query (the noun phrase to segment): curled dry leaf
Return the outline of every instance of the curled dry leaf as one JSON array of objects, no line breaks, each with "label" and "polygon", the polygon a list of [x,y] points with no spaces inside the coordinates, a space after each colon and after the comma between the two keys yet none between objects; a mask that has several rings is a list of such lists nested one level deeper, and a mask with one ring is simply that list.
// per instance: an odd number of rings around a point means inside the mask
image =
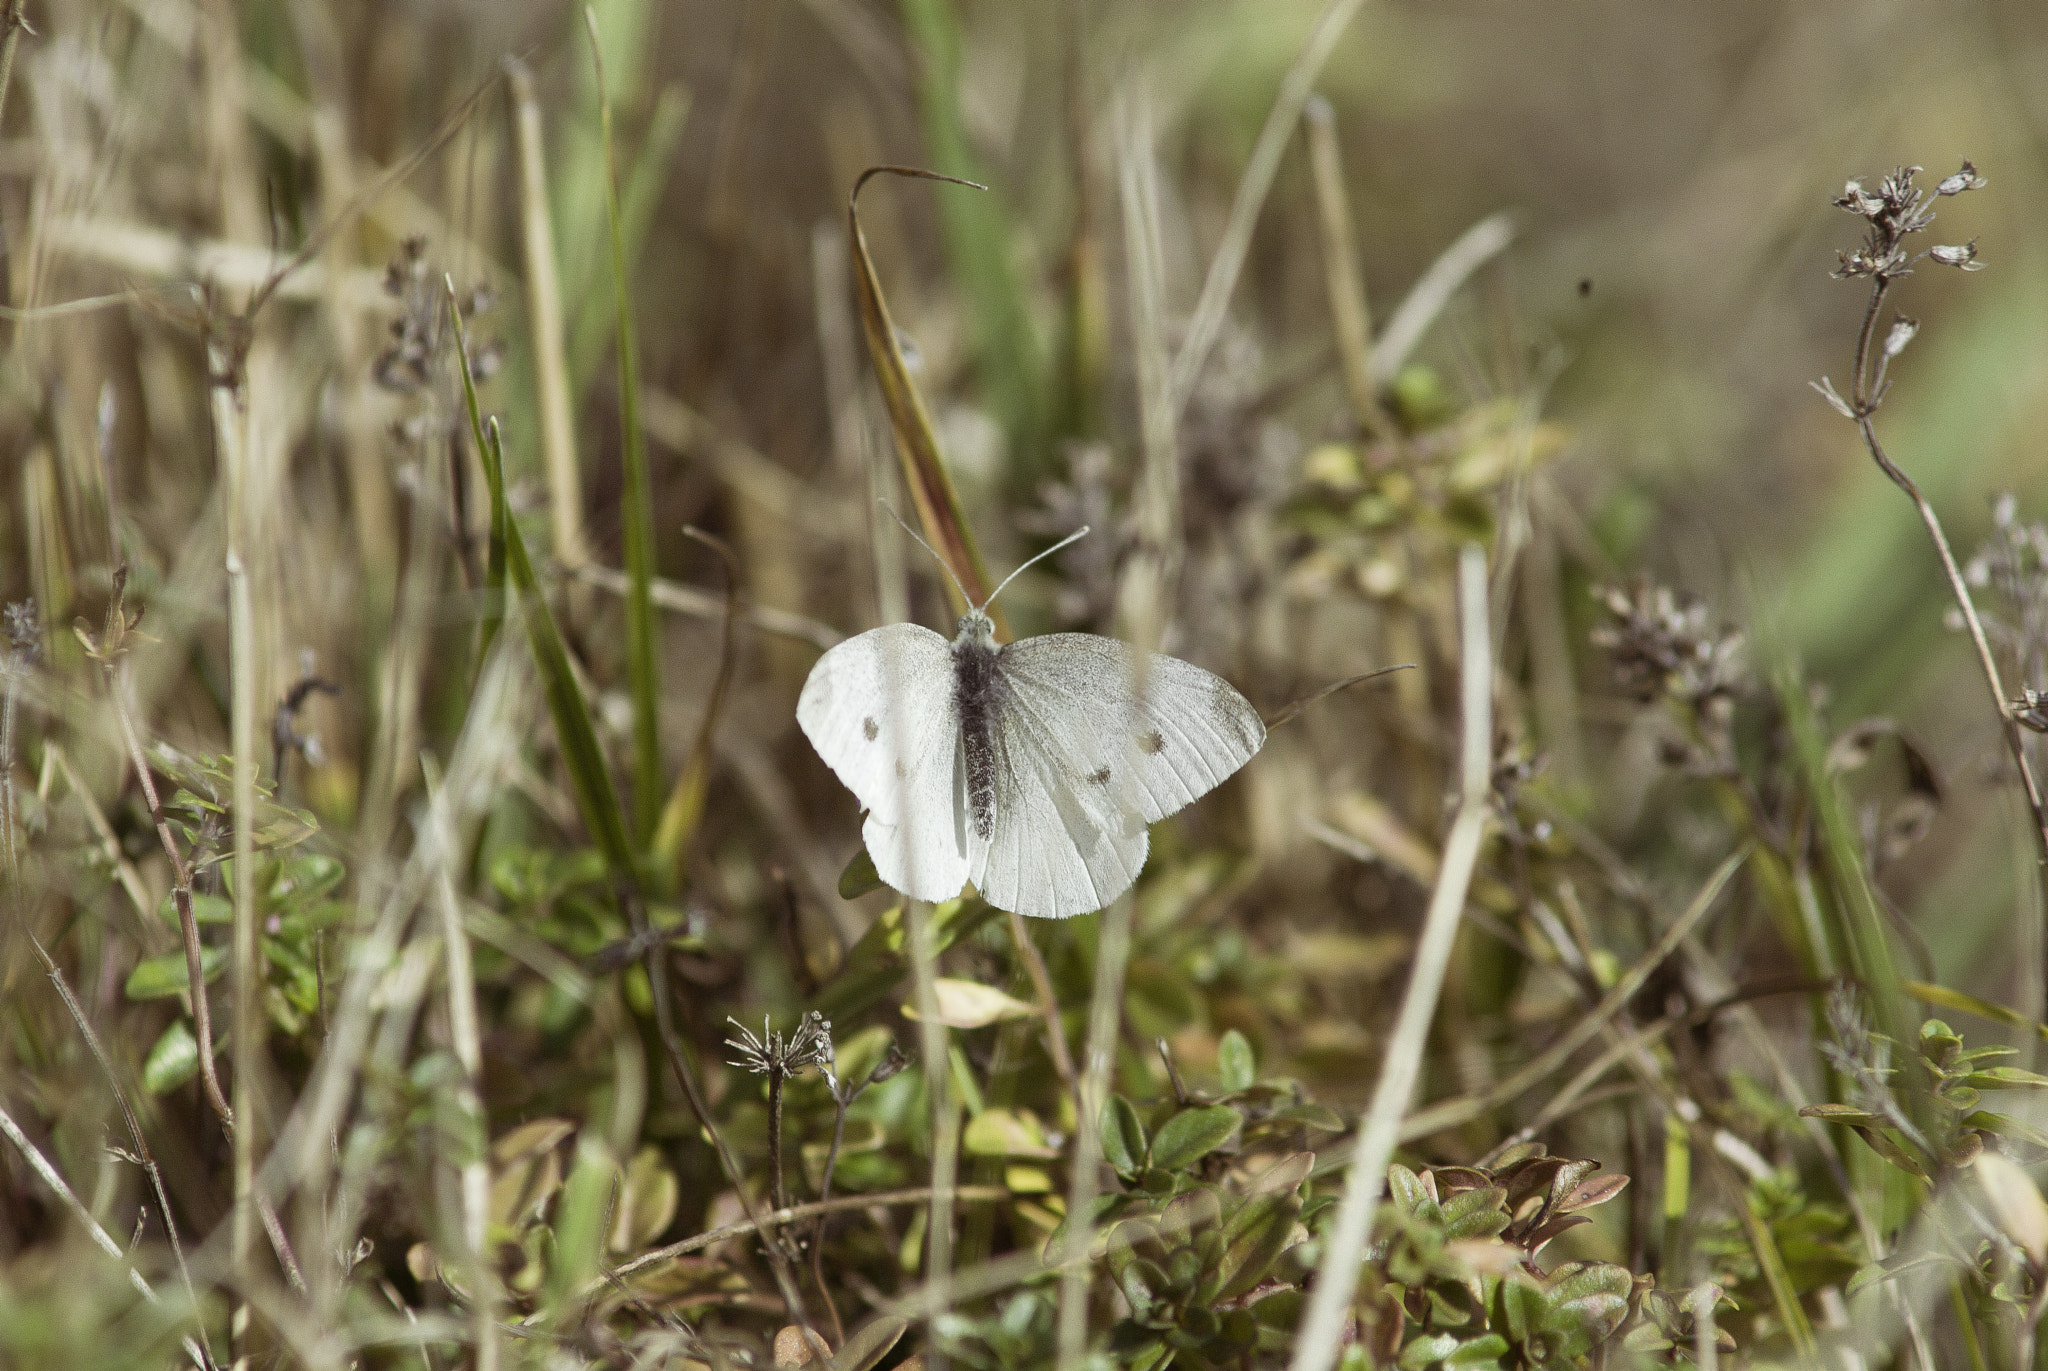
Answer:
[{"label": "curled dry leaf", "polygon": [[[940,978],[933,985],[939,1022],[954,1029],[971,1029],[983,1027],[1007,1019],[1031,1016],[1038,1012],[1034,1007],[991,987],[963,980]],[[920,1016],[914,1005],[907,1004],[902,1009],[906,1017],[916,1021]]]}]

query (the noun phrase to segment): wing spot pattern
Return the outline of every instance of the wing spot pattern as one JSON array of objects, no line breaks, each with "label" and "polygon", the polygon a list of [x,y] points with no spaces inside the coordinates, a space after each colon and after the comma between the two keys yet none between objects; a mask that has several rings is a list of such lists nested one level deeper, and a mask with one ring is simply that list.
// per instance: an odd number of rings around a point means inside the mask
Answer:
[{"label": "wing spot pattern", "polygon": [[1148,732],[1139,740],[1141,748],[1149,755],[1157,755],[1165,748],[1165,740],[1159,730],[1155,729]]},{"label": "wing spot pattern", "polygon": [[1088,778],[1090,782],[1099,786],[1106,786],[1111,778],[1111,769],[1105,764],[1090,774]]},{"label": "wing spot pattern", "polygon": [[878,737],[879,727],[875,718],[870,716],[863,719],[862,730],[865,739],[872,742]]}]

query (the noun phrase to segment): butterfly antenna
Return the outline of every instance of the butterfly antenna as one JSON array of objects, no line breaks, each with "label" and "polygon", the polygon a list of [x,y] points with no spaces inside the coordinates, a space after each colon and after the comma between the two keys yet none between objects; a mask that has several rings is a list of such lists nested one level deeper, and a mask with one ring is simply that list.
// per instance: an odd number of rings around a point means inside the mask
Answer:
[{"label": "butterfly antenna", "polygon": [[1056,553],[1085,536],[1091,531],[1089,526],[1084,525],[1057,543],[1032,557],[1009,574],[988,597],[980,608],[986,609],[1009,583],[1038,562]]},{"label": "butterfly antenna", "polygon": [[918,540],[918,546],[932,554],[932,559],[952,583],[952,588],[961,592],[961,605],[974,605],[975,597],[967,593],[967,586],[961,585],[961,578],[952,574],[952,564],[938,554],[938,550],[918,536],[918,532],[902,521],[903,517],[895,511],[895,507],[886,500],[879,500],[875,503],[889,511],[889,515],[905,533]]}]

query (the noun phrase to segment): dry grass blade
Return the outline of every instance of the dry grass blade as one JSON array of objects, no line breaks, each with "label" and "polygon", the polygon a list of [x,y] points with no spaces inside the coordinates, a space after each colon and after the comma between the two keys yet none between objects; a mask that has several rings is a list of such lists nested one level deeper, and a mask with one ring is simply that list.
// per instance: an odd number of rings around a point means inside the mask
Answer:
[{"label": "dry grass blade", "polygon": [[1462,685],[1460,803],[1449,834],[1398,1019],[1389,1042],[1372,1102],[1364,1115],[1339,1211],[1296,1337],[1291,1371],[1329,1371],[1336,1363],[1364,1249],[1385,1182],[1386,1171],[1415,1082],[1487,822],[1491,772],[1493,671],[1486,607],[1485,554],[1470,545],[1460,555],[1458,575]]},{"label": "dry grass blade", "polygon": [[[940,449],[930,414],[908,366],[859,222],[857,204],[861,189],[872,176],[886,174],[946,182],[983,190],[979,184],[912,167],[876,166],[863,171],[850,192],[847,205],[848,230],[853,249],[855,286],[861,324],[873,368],[887,407],[903,472],[925,533],[967,596],[980,605],[993,587]],[[988,607],[1001,638],[1009,635],[1000,607]],[[965,612],[966,604],[956,604],[955,613]]]},{"label": "dry grass blade", "polygon": [[1182,412],[1220,335],[1230,301],[1250,249],[1254,229],[1289,142],[1326,61],[1364,0],[1330,0],[1284,77],[1237,188],[1231,209],[1180,349],[1172,361],[1170,389],[1174,414]]}]

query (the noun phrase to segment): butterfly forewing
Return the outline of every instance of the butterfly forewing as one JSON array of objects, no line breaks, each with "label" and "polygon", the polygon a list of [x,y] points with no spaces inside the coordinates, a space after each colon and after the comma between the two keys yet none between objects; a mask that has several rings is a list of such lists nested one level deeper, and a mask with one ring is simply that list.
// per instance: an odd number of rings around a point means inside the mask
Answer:
[{"label": "butterfly forewing", "polygon": [[889,885],[920,900],[939,901],[956,896],[969,875],[960,728],[953,691],[954,667],[948,640],[920,625],[901,623],[878,628],[836,645],[814,667],[799,698],[797,721],[815,749],[869,813],[862,832],[879,877]]},{"label": "butterfly forewing", "polygon": [[1137,677],[1139,653],[1115,639],[1069,632],[1021,640],[1001,649],[1002,678],[1017,707],[1057,722],[1058,733],[1081,772],[1081,784],[1134,808],[1146,822],[1157,822],[1208,792],[1244,765],[1262,746],[1265,730],[1258,713],[1241,694],[1215,674],[1176,658],[1149,654],[1141,681]]}]

